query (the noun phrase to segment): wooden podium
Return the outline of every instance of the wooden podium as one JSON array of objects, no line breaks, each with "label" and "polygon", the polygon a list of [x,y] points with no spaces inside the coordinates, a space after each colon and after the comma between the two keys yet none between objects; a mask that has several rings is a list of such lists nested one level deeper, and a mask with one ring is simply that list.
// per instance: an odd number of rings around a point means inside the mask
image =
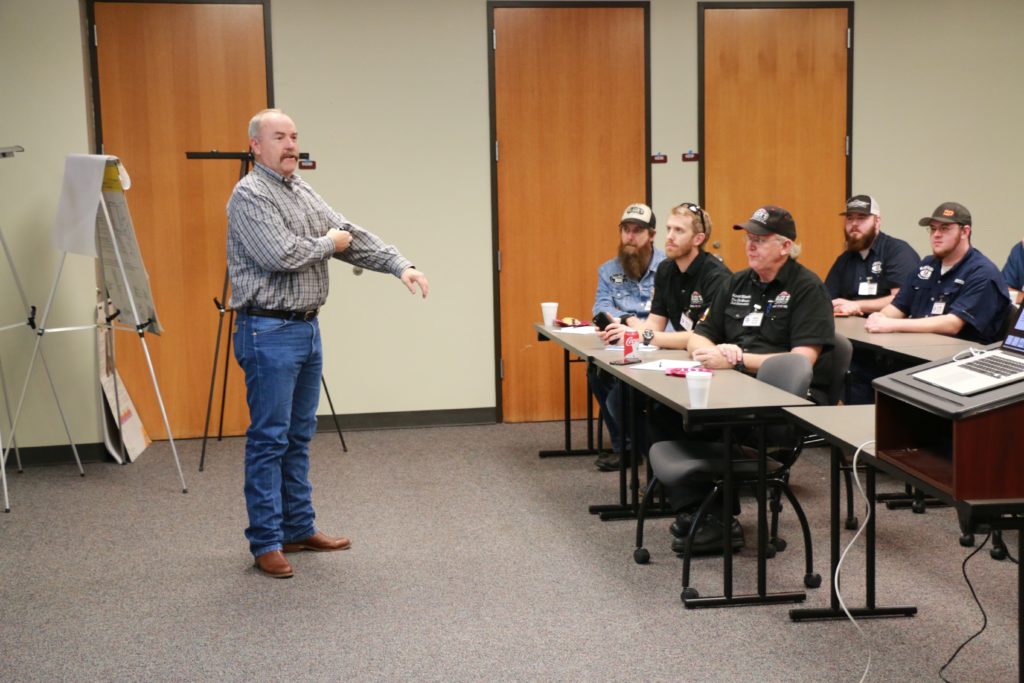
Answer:
[{"label": "wooden podium", "polygon": [[961,417],[939,410],[934,404],[929,410],[909,402],[903,397],[878,391],[876,403],[876,457],[926,482],[953,501],[989,501],[995,499],[1024,499],[1024,458],[1019,445],[1024,442],[1024,387],[1016,387],[1021,394],[1021,401]]}]

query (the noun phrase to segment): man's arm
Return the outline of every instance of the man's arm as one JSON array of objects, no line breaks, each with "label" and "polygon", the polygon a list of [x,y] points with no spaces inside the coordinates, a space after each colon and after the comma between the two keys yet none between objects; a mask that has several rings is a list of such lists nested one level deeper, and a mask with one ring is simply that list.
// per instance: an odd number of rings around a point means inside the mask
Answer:
[{"label": "man's arm", "polygon": [[851,300],[840,298],[832,299],[833,311],[836,316],[852,315],[863,315],[880,311],[892,302],[899,290],[900,289],[896,288],[891,290],[890,295],[873,299]]},{"label": "man's arm", "polygon": [[[756,373],[767,359],[777,354],[766,354],[744,353],[739,346],[732,344],[723,344],[715,345],[705,338],[692,335],[690,348],[691,358],[700,362],[704,367],[724,369],[735,368],[740,362],[746,371]],[[793,347],[790,352],[804,355],[811,361],[812,367],[820,355],[822,347],[817,345]]]},{"label": "man's arm", "polygon": [[871,315],[865,323],[865,329],[870,332],[878,333],[895,332],[926,332],[954,336],[960,332],[964,325],[964,321],[953,313],[921,318],[906,318],[902,311],[890,305],[878,313]]},{"label": "man's arm", "polygon": [[604,271],[604,266],[598,268],[598,281],[594,305],[592,311],[592,315],[597,315],[598,312],[603,311],[618,318],[619,312],[614,304],[612,296],[612,290],[609,280]]}]

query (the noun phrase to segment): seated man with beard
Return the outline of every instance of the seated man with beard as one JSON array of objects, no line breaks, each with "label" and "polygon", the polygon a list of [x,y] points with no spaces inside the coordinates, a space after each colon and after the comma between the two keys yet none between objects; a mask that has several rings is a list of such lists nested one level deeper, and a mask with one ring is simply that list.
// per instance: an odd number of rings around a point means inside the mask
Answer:
[{"label": "seated man with beard", "polygon": [[[907,242],[880,232],[881,217],[878,203],[869,195],[857,195],[847,199],[844,225],[846,249],[836,260],[825,279],[825,285],[832,300],[834,314],[838,316],[867,315],[879,311],[891,302],[908,276],[916,270],[919,256]],[[889,361],[867,350],[855,349],[851,365],[851,380],[847,384],[844,402],[848,404],[869,404],[874,401],[870,381],[872,377],[897,369],[888,365]]]},{"label": "seated man with beard", "polygon": [[[625,209],[619,224],[618,256],[602,264],[598,270],[598,282],[593,311],[594,315],[602,311],[613,317],[619,325],[627,325],[632,321],[645,320],[650,312],[654,289],[655,274],[659,265],[665,258],[665,253],[653,246],[656,220],[651,208],[643,204],[632,204]],[[621,397],[621,389],[612,377],[591,365],[588,369],[588,381],[591,391],[597,399],[612,442],[612,452],[598,456],[596,467],[603,471],[618,470],[620,463],[621,430],[617,422]]]},{"label": "seated man with beard", "polygon": [[915,270],[920,257],[907,242],[880,232],[881,218],[878,203],[869,195],[856,195],[847,200],[845,211],[839,214],[845,216],[845,234],[846,250],[836,259],[825,280],[836,315],[865,315],[879,311],[892,301],[909,274]]}]

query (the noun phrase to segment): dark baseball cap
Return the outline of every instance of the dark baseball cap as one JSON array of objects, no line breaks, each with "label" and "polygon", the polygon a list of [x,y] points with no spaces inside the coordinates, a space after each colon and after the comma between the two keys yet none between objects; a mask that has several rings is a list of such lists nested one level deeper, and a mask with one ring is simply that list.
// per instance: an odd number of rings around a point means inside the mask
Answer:
[{"label": "dark baseball cap", "polygon": [[946,202],[939,205],[933,212],[931,216],[924,217],[919,220],[919,226],[927,226],[933,221],[943,223],[954,223],[962,225],[972,225],[972,220],[971,215],[967,208],[961,204],[954,202]]},{"label": "dark baseball cap", "polygon": [[796,240],[796,229],[794,219],[786,209],[772,205],[766,205],[756,210],[749,220],[743,223],[734,225],[734,230],[745,230],[753,234],[760,235],[777,234],[792,240]]},{"label": "dark baseball cap", "polygon": [[880,216],[880,209],[876,200],[872,197],[868,195],[857,195],[849,198],[846,203],[846,210],[838,215],[860,214]]}]

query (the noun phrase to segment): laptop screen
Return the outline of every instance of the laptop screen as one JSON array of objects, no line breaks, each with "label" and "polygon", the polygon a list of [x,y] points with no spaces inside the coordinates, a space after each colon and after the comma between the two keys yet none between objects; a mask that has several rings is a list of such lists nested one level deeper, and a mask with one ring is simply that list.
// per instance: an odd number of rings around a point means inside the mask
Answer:
[{"label": "laptop screen", "polygon": [[1010,330],[1003,344],[1003,347],[1019,351],[1024,351],[1024,307],[1021,308],[1012,330]]}]

